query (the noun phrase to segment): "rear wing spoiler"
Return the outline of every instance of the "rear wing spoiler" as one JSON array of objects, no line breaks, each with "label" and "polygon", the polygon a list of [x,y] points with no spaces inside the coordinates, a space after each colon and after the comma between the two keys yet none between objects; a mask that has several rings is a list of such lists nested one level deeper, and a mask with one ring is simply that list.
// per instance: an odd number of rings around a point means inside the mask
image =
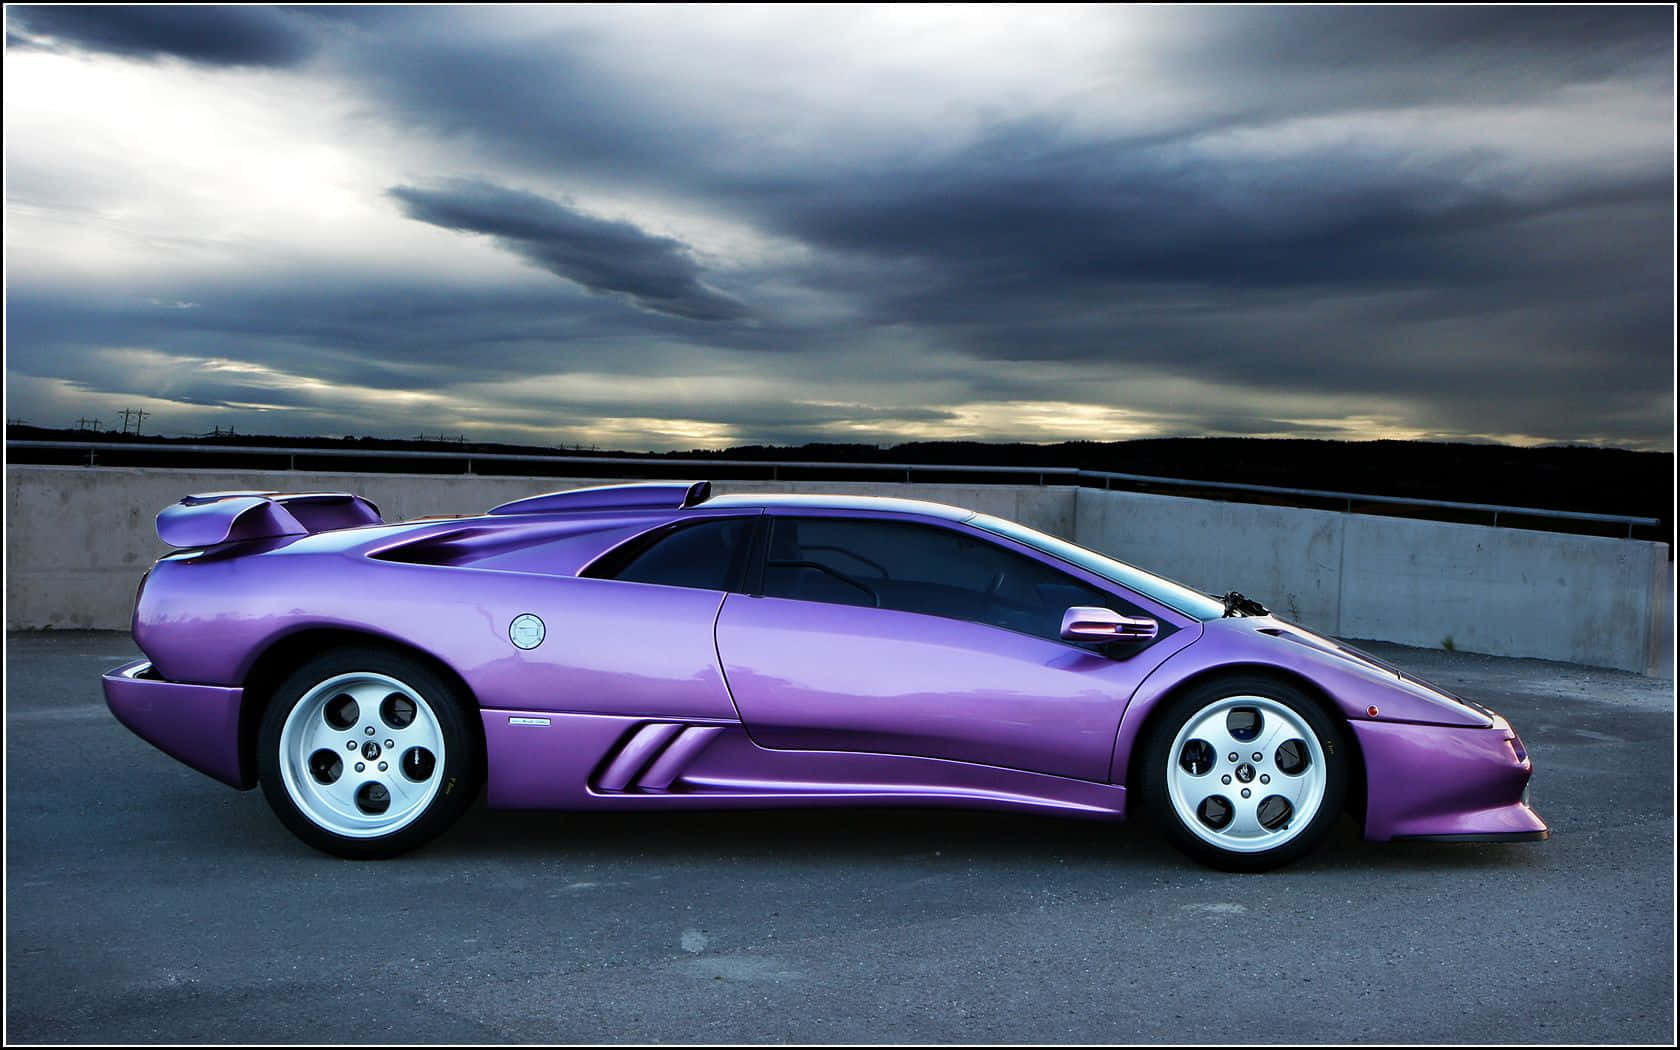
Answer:
[{"label": "rear wing spoiler", "polygon": [[177,548],[198,548],[233,542],[306,535],[332,530],[383,523],[377,506],[365,498],[347,493],[305,493],[219,492],[189,496],[159,513],[156,520],[157,533],[164,543]]}]

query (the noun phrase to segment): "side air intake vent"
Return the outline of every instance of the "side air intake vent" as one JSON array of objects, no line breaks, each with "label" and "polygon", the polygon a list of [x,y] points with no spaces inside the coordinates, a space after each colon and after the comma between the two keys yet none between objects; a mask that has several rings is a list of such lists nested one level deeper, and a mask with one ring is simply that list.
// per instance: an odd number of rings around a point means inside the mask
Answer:
[{"label": "side air intake vent", "polygon": [[678,509],[703,503],[712,494],[710,481],[694,482],[652,482],[583,488],[534,496],[500,505],[487,512],[492,515],[530,514],[609,509]]}]

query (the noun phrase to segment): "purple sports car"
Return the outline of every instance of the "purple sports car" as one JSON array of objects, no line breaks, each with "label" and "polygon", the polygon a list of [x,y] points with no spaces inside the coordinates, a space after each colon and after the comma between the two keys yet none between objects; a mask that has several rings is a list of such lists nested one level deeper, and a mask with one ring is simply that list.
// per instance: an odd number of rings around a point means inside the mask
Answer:
[{"label": "purple sports car", "polygon": [[1216,598],[1016,523],[943,505],[888,498],[789,495],[713,497],[707,482],[616,485],[532,496],[479,515],[384,524],[372,503],[350,494],[219,493],[189,497],[158,515],[158,534],[173,548],[142,579],[132,631],[146,658],[103,676],[109,707],[135,733],[187,764],[242,790],[259,784],[278,817],[305,843],[344,857],[388,857],[442,833],[485,787],[495,807],[608,810],[837,805],[959,805],[1117,820],[1139,803],[1186,854],[1220,868],[1257,871],[1291,861],[1321,844],[1345,808],[1361,821],[1368,839],[1543,840],[1548,829],[1526,802],[1530,757],[1505,719],[1349,647],[1282,621],[1236,593]]}]

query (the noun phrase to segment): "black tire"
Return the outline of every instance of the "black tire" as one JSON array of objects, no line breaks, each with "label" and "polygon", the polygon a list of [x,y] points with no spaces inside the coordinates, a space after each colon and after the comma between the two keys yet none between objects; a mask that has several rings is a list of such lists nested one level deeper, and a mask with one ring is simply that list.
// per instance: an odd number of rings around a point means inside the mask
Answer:
[{"label": "black tire", "polygon": [[305,843],[325,852],[350,859],[380,859],[395,856],[424,844],[451,826],[474,800],[483,781],[482,743],[473,704],[425,662],[401,653],[372,646],[335,648],[307,660],[279,685],[262,714],[257,743],[258,774],[264,795],[281,822]]},{"label": "black tire", "polygon": [[[1146,810],[1172,845],[1200,863],[1226,871],[1253,872],[1272,869],[1294,861],[1323,845],[1343,810],[1352,774],[1352,754],[1344,719],[1295,686],[1264,676],[1232,675],[1201,683],[1167,701],[1139,745],[1137,775],[1133,783]],[[1270,733],[1288,734],[1289,749],[1281,739],[1267,744]],[[1251,738],[1244,738],[1251,716],[1258,718]]]}]

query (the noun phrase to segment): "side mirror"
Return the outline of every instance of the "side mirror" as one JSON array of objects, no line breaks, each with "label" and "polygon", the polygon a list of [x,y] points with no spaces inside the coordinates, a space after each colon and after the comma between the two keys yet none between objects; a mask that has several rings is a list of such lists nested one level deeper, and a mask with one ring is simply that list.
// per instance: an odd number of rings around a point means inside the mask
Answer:
[{"label": "side mirror", "polygon": [[1078,642],[1146,641],[1156,638],[1160,624],[1154,618],[1123,616],[1107,608],[1075,606],[1065,610],[1060,633],[1063,639]]}]

